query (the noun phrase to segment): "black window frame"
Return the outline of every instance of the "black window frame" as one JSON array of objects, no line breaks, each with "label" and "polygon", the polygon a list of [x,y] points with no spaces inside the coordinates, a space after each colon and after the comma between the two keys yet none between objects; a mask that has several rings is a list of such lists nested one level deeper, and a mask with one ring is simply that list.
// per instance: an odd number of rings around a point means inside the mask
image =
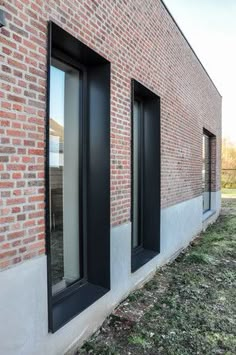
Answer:
[{"label": "black window frame", "polygon": [[[212,195],[212,140],[214,139],[215,135],[210,132],[206,129],[204,127],[202,135],[203,138],[204,136],[208,138],[208,142],[209,160],[208,162],[209,166],[209,183],[208,181],[209,189],[209,207],[208,209],[204,209],[204,204],[203,206],[203,215],[212,210],[212,203],[211,199]],[[204,200],[204,195],[203,198]],[[202,202],[204,203],[204,201]],[[202,182],[203,184],[203,181]]]},{"label": "black window frame", "polygon": [[[48,53],[47,76],[47,100],[45,134],[46,145],[45,154],[45,179],[46,207],[45,211],[46,227],[46,241],[48,288],[48,321],[49,331],[55,332],[73,318],[110,290],[110,62],[98,54],[54,23],[50,21],[48,25]],[[79,118],[80,122],[79,139],[79,190],[81,194],[79,200],[79,212],[82,223],[79,224],[79,237],[82,236],[81,241],[82,245],[80,258],[83,270],[83,277],[65,289],[52,296],[51,263],[50,226],[49,171],[49,127],[50,119],[49,115],[50,91],[50,70],[52,57],[79,70],[81,74],[80,78],[82,87],[80,91],[80,109]]]},{"label": "black window frame", "polygon": [[[134,272],[160,253],[160,227],[161,220],[160,215],[161,211],[160,194],[161,159],[160,152],[161,139],[160,120],[161,115],[160,110],[160,97],[145,87],[134,79],[131,82],[131,272]],[[139,159],[142,157],[138,167],[138,172],[139,176],[138,183],[139,187],[138,204],[139,211],[138,228],[138,233],[139,245],[133,248],[133,208],[134,204],[133,197],[134,182],[133,173],[134,168],[133,149],[134,118],[133,109],[135,101],[139,102],[140,109],[139,110],[139,134],[138,150],[140,154]],[[144,163],[150,173],[150,164],[145,163],[145,155],[148,151],[153,152],[152,159],[153,167],[152,171],[155,178],[155,184],[150,176],[150,184],[148,187],[148,176],[145,176]],[[151,140],[152,146],[146,147],[148,141],[143,137],[145,136],[144,127],[148,123],[144,120],[149,120],[150,128],[145,130],[150,133],[151,125],[152,127],[152,133]],[[153,221],[150,220],[150,207],[153,208],[152,213]],[[149,205],[148,201],[148,197],[152,195]]]}]

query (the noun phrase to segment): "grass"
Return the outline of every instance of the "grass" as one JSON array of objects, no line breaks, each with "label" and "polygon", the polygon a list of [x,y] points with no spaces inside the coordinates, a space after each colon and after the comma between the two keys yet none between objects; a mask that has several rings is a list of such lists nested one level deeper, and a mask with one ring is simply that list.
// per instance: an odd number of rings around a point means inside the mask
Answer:
[{"label": "grass", "polygon": [[236,189],[222,188],[221,193],[222,191],[222,197],[225,198],[236,198]]},{"label": "grass", "polygon": [[222,214],[226,215],[227,214],[236,214],[236,198],[233,197],[229,195],[225,197],[225,195],[222,195]]},{"label": "grass", "polygon": [[142,288],[131,294],[105,322],[102,327],[82,348],[78,350],[78,354],[113,355],[137,355],[142,354],[155,355],[188,355],[192,354],[207,355],[218,354],[231,355],[236,354],[236,255],[236,204],[229,206],[228,201],[226,206],[231,212],[222,215],[215,224],[211,226],[194,241],[191,246],[172,263],[159,270],[153,278]]}]

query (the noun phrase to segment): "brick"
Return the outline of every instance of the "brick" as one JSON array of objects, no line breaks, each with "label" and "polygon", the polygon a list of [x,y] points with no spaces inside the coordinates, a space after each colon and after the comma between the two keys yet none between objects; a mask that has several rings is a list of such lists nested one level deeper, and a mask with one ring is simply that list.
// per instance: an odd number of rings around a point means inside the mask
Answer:
[{"label": "brick", "polygon": [[12,257],[12,256],[16,255],[16,250],[8,250],[10,251],[1,252],[0,250],[0,259]]},{"label": "brick", "polygon": [[22,177],[22,173],[20,172],[14,173],[16,172],[12,173],[12,178],[15,179],[21,179]]},{"label": "brick", "polygon": [[15,264],[20,263],[22,260],[23,259],[19,256],[17,256],[17,257],[13,259],[12,263]]},{"label": "brick", "polygon": [[17,216],[17,221],[24,221],[26,219],[26,215],[24,214],[20,214],[18,215]]},{"label": "brick", "polygon": [[24,103],[26,103],[26,99],[15,95],[9,94],[8,96],[8,100],[15,102]]},{"label": "brick", "polygon": [[[112,226],[130,222],[131,196],[131,138],[130,77],[134,78],[161,97],[161,118],[161,207],[164,208],[201,195],[201,139],[203,126],[220,138],[221,132],[220,125],[221,99],[216,89],[164,7],[160,0],[142,0],[142,9],[131,2],[123,1],[96,0],[96,4],[88,0],[83,0],[83,5],[78,1],[65,0],[60,2],[52,1],[49,6],[48,0],[8,0],[3,3],[7,14],[7,26],[1,30],[0,39],[1,52],[0,89],[0,181],[1,195],[0,204],[1,210],[0,229],[5,242],[11,244],[10,248],[16,249],[17,255],[5,255],[0,262],[0,270],[45,253],[45,194],[44,187],[46,94],[47,32],[47,19],[52,18],[63,28],[68,29],[72,35],[99,53],[111,62],[111,126],[111,222]],[[212,183],[212,190],[217,191],[220,187],[219,165],[220,161],[220,143],[213,148],[216,161]],[[10,233],[16,233],[16,238],[12,237],[12,242],[7,240]]]},{"label": "brick", "polygon": [[17,130],[13,130],[13,129],[11,130],[7,130],[6,133],[8,136],[23,137],[27,136],[25,135],[27,134],[23,131]]},{"label": "brick", "polygon": [[7,239],[10,240],[23,237],[25,233],[25,231],[17,231],[10,233],[7,235]]},{"label": "brick", "polygon": [[26,170],[26,166],[23,164],[7,164],[7,170],[12,171],[22,171]]},{"label": "brick", "polygon": [[12,213],[19,213],[21,210],[21,208],[17,206],[18,207],[14,207],[11,209]]},{"label": "brick", "polygon": [[14,147],[8,146],[10,147],[6,146],[0,146],[0,154],[12,154],[16,152],[16,148]]},{"label": "brick", "polygon": [[0,188],[11,188],[15,185],[14,184],[13,182],[5,181],[0,181]]},{"label": "brick", "polygon": [[26,199],[21,197],[22,198],[16,198],[8,199],[7,201],[7,205],[11,205],[22,204],[26,202]]}]

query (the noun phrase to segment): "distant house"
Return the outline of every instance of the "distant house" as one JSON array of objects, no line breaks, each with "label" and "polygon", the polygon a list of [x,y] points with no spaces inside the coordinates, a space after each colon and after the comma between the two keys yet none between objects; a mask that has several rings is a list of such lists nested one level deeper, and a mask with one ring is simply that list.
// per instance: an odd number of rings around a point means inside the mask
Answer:
[{"label": "distant house", "polygon": [[128,1],[88,1],[7,0],[1,8],[6,20],[0,31],[1,58],[0,95],[1,106],[0,171],[1,180],[0,221],[0,355],[53,355],[62,354],[80,344],[99,326],[118,303],[143,282],[159,267],[178,255],[200,231],[217,218],[220,210],[221,96],[194,52],[162,1],[158,0]]}]

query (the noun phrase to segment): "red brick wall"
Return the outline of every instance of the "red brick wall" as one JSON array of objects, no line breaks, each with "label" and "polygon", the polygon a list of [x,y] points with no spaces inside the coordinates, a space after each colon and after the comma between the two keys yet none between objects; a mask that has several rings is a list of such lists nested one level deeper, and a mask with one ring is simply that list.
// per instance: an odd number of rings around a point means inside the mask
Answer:
[{"label": "red brick wall", "polygon": [[111,209],[113,226],[130,220],[130,81],[133,77],[161,97],[162,191],[162,207],[166,207],[191,198],[201,195],[201,174],[202,164],[201,157],[202,131],[204,127],[217,136],[216,191],[220,188],[219,168],[220,164],[221,119],[221,97],[160,0],[113,0],[6,0],[1,3],[6,12],[7,26],[0,30],[0,103],[0,132],[1,136],[0,157],[0,191],[1,195],[0,240],[0,269],[44,253],[44,140],[46,69],[47,21],[51,19],[111,62]]}]

